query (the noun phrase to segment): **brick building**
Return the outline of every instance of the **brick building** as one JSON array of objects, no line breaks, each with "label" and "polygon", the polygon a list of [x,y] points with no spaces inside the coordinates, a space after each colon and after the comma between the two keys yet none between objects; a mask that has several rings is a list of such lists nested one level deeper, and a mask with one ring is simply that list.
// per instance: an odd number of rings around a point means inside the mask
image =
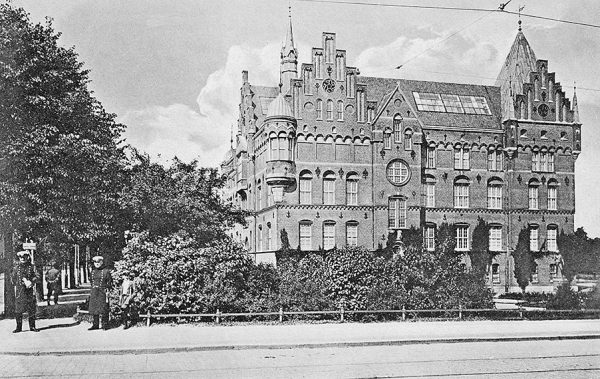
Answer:
[{"label": "brick building", "polygon": [[222,163],[222,171],[228,175],[227,196],[243,208],[254,211],[245,228],[239,227],[232,232],[258,261],[275,261],[274,252],[281,247],[280,232],[285,229],[292,247],[310,251],[355,243],[373,250],[386,243],[389,232],[414,226],[423,228],[425,247],[433,248],[435,226],[444,222],[457,225],[457,251],[469,251],[471,236],[479,216],[492,225],[489,234],[490,249],[498,252],[489,270],[489,284],[497,292],[517,290],[510,250],[515,248],[519,232],[526,227],[529,231],[531,249],[541,251],[529,290],[552,290],[562,279],[556,240],[559,232],[573,232],[575,207],[574,166],[581,147],[579,118],[575,93],[571,103],[545,60],[538,60],[520,29],[494,86],[473,85],[360,76],[359,68],[346,66],[347,51],[337,48],[335,33],[323,33],[320,47],[311,49],[312,62],[299,65],[290,22],[285,44],[281,51],[280,86],[267,87],[250,84],[248,72],[243,72],[236,141]]}]

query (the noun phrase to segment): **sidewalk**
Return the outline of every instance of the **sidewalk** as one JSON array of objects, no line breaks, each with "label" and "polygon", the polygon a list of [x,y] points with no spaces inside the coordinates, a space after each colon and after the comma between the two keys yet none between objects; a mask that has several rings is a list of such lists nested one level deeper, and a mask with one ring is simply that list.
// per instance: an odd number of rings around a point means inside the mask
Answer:
[{"label": "sidewalk", "polygon": [[87,354],[125,354],[244,349],[273,349],[397,345],[407,344],[539,340],[578,339],[600,339],[600,320],[505,321],[421,322],[355,323],[256,325],[217,326],[213,324],[189,325],[156,325],[149,327],[136,327],[125,330],[121,327],[105,331],[88,331],[89,323],[78,324],[72,318],[38,320],[39,333],[27,332],[27,323],[24,319],[25,332],[13,334],[14,319],[0,320],[0,355]]}]

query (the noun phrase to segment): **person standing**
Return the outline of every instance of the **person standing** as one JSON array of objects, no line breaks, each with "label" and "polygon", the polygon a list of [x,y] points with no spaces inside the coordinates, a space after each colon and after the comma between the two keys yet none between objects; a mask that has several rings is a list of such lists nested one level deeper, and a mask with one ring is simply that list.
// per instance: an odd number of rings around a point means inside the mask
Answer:
[{"label": "person standing", "polygon": [[112,286],[112,279],[110,271],[107,267],[104,266],[104,260],[102,256],[96,256],[92,258],[93,262],[93,266],[91,276],[91,290],[89,302],[89,314],[93,316],[93,325],[87,330],[97,330],[100,326],[100,316],[102,319],[102,327],[104,330],[108,330],[109,316],[109,306],[108,293]]},{"label": "person standing", "polygon": [[135,273],[126,271],[123,274],[120,295],[119,303],[121,310],[121,320],[124,326],[124,329],[128,329],[132,325],[133,319],[133,313],[134,309],[133,300],[136,292],[135,281]]},{"label": "person standing", "polygon": [[36,310],[37,306],[35,292],[35,283],[39,283],[39,278],[31,261],[30,255],[28,251],[21,251],[17,253],[18,263],[13,269],[11,273],[11,280],[15,290],[15,312],[16,328],[12,333],[18,333],[22,331],[23,313],[28,313],[29,329],[34,332],[40,331],[35,327],[36,315]]},{"label": "person standing", "polygon": [[54,305],[58,304],[58,297],[61,290],[60,275],[60,271],[56,268],[56,264],[52,264],[52,267],[46,271],[45,275],[47,284],[47,304],[50,305],[50,301],[53,294],[54,296]]}]

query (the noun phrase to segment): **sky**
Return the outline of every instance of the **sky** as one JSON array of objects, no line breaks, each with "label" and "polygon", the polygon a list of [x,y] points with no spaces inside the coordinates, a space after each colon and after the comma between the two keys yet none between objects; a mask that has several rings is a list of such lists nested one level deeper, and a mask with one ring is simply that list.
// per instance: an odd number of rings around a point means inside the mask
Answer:
[{"label": "sky", "polygon": [[[242,70],[248,70],[251,84],[274,86],[279,82],[279,55],[288,23],[288,6],[291,5],[294,39],[300,55],[299,63],[309,62],[310,47],[320,47],[322,31],[337,33],[337,48],[347,50],[348,65],[358,67],[363,75],[399,78],[493,85],[517,32],[518,16],[499,12],[472,12],[326,3],[303,0],[36,0],[13,0],[11,4],[25,8],[35,23],[51,16],[55,30],[63,33],[59,41],[65,47],[73,47],[90,72],[90,87],[105,108],[127,126],[125,136],[128,143],[166,163],[175,156],[185,161],[196,159],[204,166],[218,166],[229,147],[231,126],[236,124]],[[522,16],[523,31],[538,59],[545,59],[570,99],[576,82],[582,129],[582,152],[576,162],[576,227],[583,226],[591,237],[600,237],[600,136],[600,29]],[[516,12],[521,5],[526,14],[599,25],[600,2],[596,0],[561,1],[555,0],[520,0],[510,2],[504,10]],[[496,9],[503,0],[355,0],[360,2]]]}]

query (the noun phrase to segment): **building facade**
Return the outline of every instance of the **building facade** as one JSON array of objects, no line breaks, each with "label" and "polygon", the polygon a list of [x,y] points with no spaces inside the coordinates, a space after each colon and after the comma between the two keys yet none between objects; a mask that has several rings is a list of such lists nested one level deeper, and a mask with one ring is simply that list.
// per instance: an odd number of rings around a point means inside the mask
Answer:
[{"label": "building facade", "polygon": [[361,245],[374,250],[386,244],[389,233],[414,226],[423,229],[425,248],[435,248],[435,226],[447,223],[456,225],[457,251],[469,252],[472,233],[480,217],[490,224],[489,240],[490,250],[498,252],[489,268],[488,283],[497,292],[518,290],[511,253],[523,228],[528,229],[531,250],[540,252],[529,290],[550,291],[562,281],[557,241],[559,232],[573,233],[575,205],[574,165],[581,148],[581,130],[575,93],[571,103],[545,60],[538,60],[522,32],[518,33],[494,86],[474,85],[361,76],[358,68],[346,66],[347,51],[337,48],[335,33],[323,33],[320,47],[311,49],[312,62],[298,65],[291,22],[280,58],[280,85],[272,87],[251,85],[247,71],[242,72],[238,124],[234,144],[222,163],[222,170],[228,177],[226,195],[241,207],[254,212],[245,226],[232,231],[234,237],[244,244],[257,261],[275,261],[274,252],[280,248],[282,230],[286,231],[291,246],[310,251],[345,245]]}]

